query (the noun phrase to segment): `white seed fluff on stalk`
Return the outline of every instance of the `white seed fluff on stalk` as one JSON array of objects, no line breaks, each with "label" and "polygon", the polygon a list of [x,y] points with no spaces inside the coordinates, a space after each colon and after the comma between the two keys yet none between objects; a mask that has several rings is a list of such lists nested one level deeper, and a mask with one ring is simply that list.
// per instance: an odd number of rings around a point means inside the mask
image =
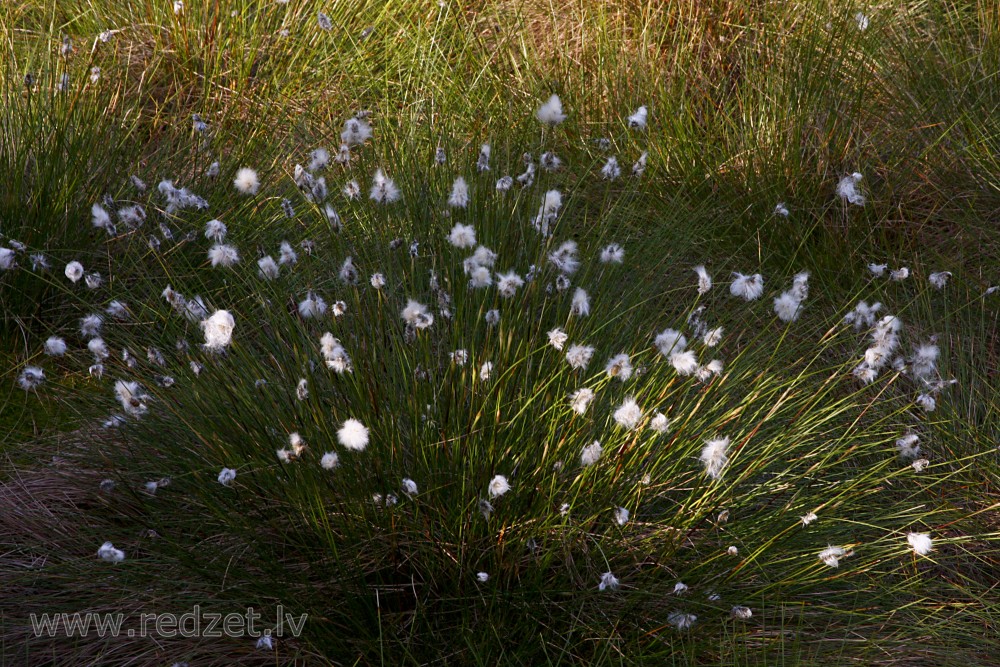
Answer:
[{"label": "white seed fluff on stalk", "polygon": [[813,512],[808,512],[808,513],[800,517],[801,524],[804,526],[807,526],[818,519],[817,514]]},{"label": "white seed fluff on stalk", "polygon": [[676,330],[668,328],[656,336],[654,340],[654,344],[661,354],[669,357],[671,354],[684,352],[687,344],[687,339],[683,334]]},{"label": "white seed fluff on stalk", "polygon": [[340,135],[342,143],[348,147],[359,146],[372,137],[372,129],[369,123],[362,118],[354,117],[349,119],[345,122],[344,129]]},{"label": "white seed fluff on stalk", "polygon": [[910,269],[906,267],[902,267],[895,270],[890,271],[890,279],[894,281],[899,282],[904,280],[908,278],[910,274]]},{"label": "white seed fluff on stalk", "polygon": [[788,323],[797,320],[799,315],[801,302],[792,292],[784,292],[774,299],[774,312],[781,321]]},{"label": "white seed fluff on stalk", "polygon": [[566,359],[570,366],[575,369],[585,369],[589,363],[595,351],[595,347],[576,344],[571,346],[566,353]]},{"label": "white seed fluff on stalk", "polygon": [[616,243],[612,243],[603,248],[600,255],[600,261],[606,264],[611,263],[622,264],[624,260],[624,251],[622,247]]},{"label": "white seed fluff on stalk", "polygon": [[625,525],[629,521],[630,515],[629,510],[623,507],[616,507],[614,511],[614,515],[615,521],[619,526]]},{"label": "white seed fluff on stalk", "polygon": [[363,451],[369,443],[369,429],[356,419],[350,418],[343,423],[342,427],[338,430],[337,435],[339,443],[348,449],[355,451]]},{"label": "white seed fluff on stalk", "polygon": [[105,311],[108,315],[118,320],[127,320],[130,315],[127,305],[121,301],[113,300],[106,306]]},{"label": "white seed fluff on stalk", "polygon": [[872,275],[876,277],[882,277],[888,268],[887,264],[868,263],[868,268]]},{"label": "white seed fluff on stalk", "polygon": [[763,294],[764,284],[764,280],[761,274],[746,275],[738,272],[733,272],[734,279],[730,286],[730,293],[734,296],[742,298],[748,302],[759,298]]},{"label": "white seed fluff on stalk", "polygon": [[584,415],[595,396],[593,390],[586,388],[581,388],[570,395],[570,404],[573,411],[580,415]]},{"label": "white seed fluff on stalk", "polygon": [[666,434],[669,430],[671,424],[669,418],[659,412],[656,412],[648,425],[650,429],[659,434]]},{"label": "white seed fluff on stalk", "polygon": [[298,256],[291,244],[286,241],[282,241],[279,246],[279,258],[278,263],[281,265],[294,265],[298,260]]},{"label": "white seed fluff on stalk", "polygon": [[487,361],[482,364],[479,370],[479,379],[482,381],[488,381],[492,374],[494,366],[492,362]]},{"label": "white seed fluff on stalk", "polygon": [[386,176],[382,169],[378,169],[373,177],[372,186],[370,190],[370,198],[377,203],[388,204],[398,201],[401,197],[401,193],[394,181]]},{"label": "white seed fluff on stalk", "polygon": [[456,224],[452,229],[449,235],[449,243],[457,248],[470,248],[476,245],[476,234],[472,225]]},{"label": "white seed fluff on stalk", "polygon": [[907,535],[907,541],[916,555],[924,556],[930,553],[933,548],[933,541],[928,533],[920,533],[912,532]]},{"label": "white seed fluff on stalk", "polygon": [[952,275],[952,273],[948,271],[941,272],[936,272],[929,275],[928,279],[931,285],[938,289],[943,289]]},{"label": "white seed fluff on stalk", "polygon": [[16,255],[14,249],[4,247],[0,247],[0,270],[10,270],[16,267]]},{"label": "white seed fluff on stalk", "polygon": [[327,305],[324,299],[310,291],[307,294],[306,298],[298,303],[298,310],[301,316],[306,319],[319,317],[326,313]]},{"label": "white seed fluff on stalk", "polygon": [[522,277],[512,270],[505,273],[496,275],[498,291],[501,297],[510,298],[516,294],[516,291],[524,285],[524,281]]},{"label": "white seed fluff on stalk", "polygon": [[307,379],[301,378],[298,383],[296,389],[296,394],[297,400],[302,401],[306,400],[309,396],[308,383]]},{"label": "white seed fluff on stalk", "polygon": [[252,169],[247,167],[243,167],[238,170],[233,182],[235,188],[241,193],[247,195],[252,195],[257,194],[260,184],[257,172]]},{"label": "white seed fluff on stalk", "polygon": [[67,344],[63,338],[54,336],[47,339],[44,345],[45,354],[52,356],[61,356],[65,354],[67,350]]},{"label": "white seed fluff on stalk", "polygon": [[[454,182],[448,200],[448,206],[455,208],[466,208],[469,202],[469,189],[467,183],[463,177],[457,177]],[[475,240],[468,246],[457,246],[460,247],[470,247],[475,244]]]},{"label": "white seed fluff on stalk", "polygon": [[476,167],[478,172],[482,173],[490,170],[489,162],[491,154],[491,146],[488,144],[482,144],[477,159]]},{"label": "white seed fluff on stalk", "polygon": [[598,587],[600,591],[611,590],[615,590],[619,588],[620,583],[617,577],[615,577],[610,571],[602,574]]},{"label": "white seed fluff on stalk", "polygon": [[510,490],[510,486],[506,477],[502,475],[497,475],[489,482],[488,491],[491,498],[496,498],[502,496]]},{"label": "white seed fluff on stalk", "polygon": [[279,267],[273,257],[269,256],[265,256],[258,260],[258,274],[261,279],[268,280],[273,280],[279,278]]},{"label": "white seed fluff on stalk", "polygon": [[484,266],[474,266],[469,273],[469,287],[473,289],[480,289],[488,287],[493,284],[493,279],[489,268]]},{"label": "white seed fluff on stalk", "polygon": [[576,288],[571,304],[571,308],[570,311],[571,315],[583,317],[589,315],[590,311],[590,304],[588,294],[581,288]]},{"label": "white seed fluff on stalk", "polygon": [[322,457],[320,463],[321,467],[326,470],[333,470],[339,465],[339,456],[334,452],[326,452]]},{"label": "white seed fluff on stalk", "polygon": [[92,338],[100,335],[100,331],[103,323],[103,318],[98,314],[91,314],[84,317],[80,320],[80,331],[82,336],[86,338]]},{"label": "white seed fluff on stalk", "polygon": [[223,349],[230,344],[235,325],[235,321],[232,315],[226,310],[218,310],[213,313],[211,317],[201,322],[205,338],[205,348],[212,351],[218,351]]},{"label": "white seed fluff on stalk", "polygon": [[746,620],[752,617],[752,611],[749,607],[743,606],[733,606],[731,609],[730,614],[733,619],[740,620]]},{"label": "white seed fluff on stalk", "polygon": [[775,207],[774,211],[773,211],[775,215],[779,215],[787,218],[790,214],[790,212],[785,203],[786,202],[779,202]]},{"label": "white seed fluff on stalk", "polygon": [[485,572],[478,572],[476,576],[477,580],[481,583],[486,583],[489,579],[489,574]]},{"label": "white seed fluff on stalk", "polygon": [[670,612],[668,616],[668,622],[680,631],[686,630],[691,628],[697,620],[697,616],[693,614],[678,612]]},{"label": "white seed fluff on stalk", "polygon": [[92,207],[92,223],[95,228],[104,229],[110,234],[114,234],[114,226],[108,213],[100,204],[95,203]]},{"label": "white seed fluff on stalk", "polygon": [[910,370],[914,378],[921,380],[931,380],[937,371],[937,361],[940,355],[940,348],[934,344],[924,344],[917,347],[911,361]]},{"label": "white seed fluff on stalk", "polygon": [[26,391],[30,391],[35,389],[43,383],[44,379],[44,372],[42,368],[34,366],[28,366],[23,369],[18,379],[18,383],[21,388]]},{"label": "white seed fluff on stalk", "polygon": [[670,354],[669,361],[680,376],[688,376],[696,374],[699,369],[699,365],[697,357],[694,352],[690,350],[679,352],[674,352]]},{"label": "white seed fluff on stalk", "polygon": [[633,397],[628,397],[614,413],[613,417],[616,423],[621,427],[629,430],[634,429],[642,418],[643,414],[642,410]]},{"label": "white seed fluff on stalk", "polygon": [[871,327],[875,324],[877,313],[882,307],[882,303],[876,302],[870,306],[864,300],[858,302],[855,308],[844,317],[844,322],[853,325],[856,331],[865,328]]},{"label": "white seed fluff on stalk", "polygon": [[716,327],[718,328],[709,329],[704,335],[702,339],[705,346],[708,347],[714,347],[718,345],[722,338],[724,331],[723,327]]},{"label": "white seed fluff on stalk", "polygon": [[216,244],[211,247],[207,253],[213,267],[230,267],[239,262],[240,257],[238,251],[234,246],[225,244]]},{"label": "white seed fluff on stalk", "polygon": [[409,478],[404,478],[402,481],[402,489],[405,494],[411,496],[418,494],[418,487],[415,481]]},{"label": "white seed fluff on stalk", "polygon": [[220,472],[217,479],[220,484],[227,486],[235,479],[237,472],[233,469],[223,467]]},{"label": "white seed fluff on stalk", "polygon": [[633,367],[630,361],[629,355],[625,353],[621,353],[612,357],[608,362],[605,369],[609,377],[613,377],[618,379],[623,382],[629,379],[632,375],[633,371]]},{"label": "white seed fluff on stalk", "polygon": [[93,338],[88,343],[88,349],[94,357],[96,363],[100,363],[108,357],[110,353],[108,348],[102,338]]},{"label": "white seed fluff on stalk", "polygon": [[730,443],[730,438],[726,437],[725,438],[715,439],[707,441],[702,450],[700,456],[700,460],[704,464],[706,473],[711,479],[718,479],[721,475],[728,463],[728,450]]},{"label": "white seed fluff on stalk", "polygon": [[142,392],[141,388],[137,382],[118,380],[115,384],[114,390],[117,397],[126,413],[133,416],[138,417],[145,413],[147,409],[145,401],[148,397]]},{"label": "white seed fluff on stalk", "polygon": [[693,268],[698,277],[698,294],[702,295],[708,292],[712,286],[712,280],[704,265],[699,265]]},{"label": "white seed fluff on stalk", "polygon": [[560,328],[551,329],[547,334],[549,343],[557,350],[562,350],[568,339],[568,334]]},{"label": "white seed fluff on stalk", "polygon": [[864,205],[866,200],[864,196],[858,189],[858,185],[863,177],[861,173],[855,172],[839,180],[836,190],[838,196],[846,202],[860,206]]},{"label": "white seed fluff on stalk", "polygon": [[540,106],[536,112],[536,118],[542,123],[547,125],[554,126],[564,121],[567,117],[563,110],[560,98],[554,93],[547,101]]},{"label": "white seed fluff on stalk", "polygon": [[65,275],[71,282],[76,283],[84,276],[84,269],[81,263],[77,261],[70,261],[65,268]]},{"label": "white seed fluff on stalk", "polygon": [[846,551],[843,548],[835,546],[828,546],[827,548],[818,553],[819,560],[829,567],[834,568],[839,567],[839,560],[847,555]]},{"label": "white seed fluff on stalk", "polygon": [[326,331],[321,338],[321,353],[323,356],[327,367],[339,374],[346,372],[352,372],[353,368],[351,359],[339,340],[330,333]]},{"label": "white seed fluff on stalk", "polygon": [[621,169],[615,156],[610,156],[601,170],[602,177],[606,180],[616,180],[621,174]]},{"label": "white seed fluff on stalk", "polygon": [[600,442],[595,440],[592,444],[585,446],[582,450],[580,459],[581,461],[581,465],[585,467],[593,465],[601,458],[603,451]]},{"label": "white seed fluff on stalk", "polygon": [[640,106],[633,114],[628,117],[628,127],[635,129],[644,130],[647,128],[648,114],[647,106]]},{"label": "white seed fluff on stalk", "polygon": [[632,168],[632,172],[634,176],[641,176],[646,169],[648,160],[648,151],[643,151],[638,160],[633,164]]},{"label": "white seed fluff on stalk", "polygon": [[213,219],[206,223],[204,234],[205,238],[214,241],[218,243],[223,241],[227,233],[227,227],[224,223],[217,219]]},{"label": "white seed fluff on stalk", "polygon": [[898,438],[895,443],[901,457],[905,459],[917,459],[920,455],[919,434],[911,433]]},{"label": "white seed fluff on stalk", "polygon": [[307,167],[310,172],[315,172],[323,169],[328,165],[330,158],[330,152],[326,149],[321,147],[314,150],[310,153],[310,161],[308,167]]},{"label": "white seed fluff on stalk", "polygon": [[96,554],[100,559],[107,562],[116,563],[121,562],[126,558],[124,551],[115,548],[112,542],[104,542]]},{"label": "white seed fluff on stalk", "polygon": [[408,299],[407,304],[401,312],[402,319],[408,324],[418,329],[426,329],[432,325],[434,318],[426,306],[412,299]]}]

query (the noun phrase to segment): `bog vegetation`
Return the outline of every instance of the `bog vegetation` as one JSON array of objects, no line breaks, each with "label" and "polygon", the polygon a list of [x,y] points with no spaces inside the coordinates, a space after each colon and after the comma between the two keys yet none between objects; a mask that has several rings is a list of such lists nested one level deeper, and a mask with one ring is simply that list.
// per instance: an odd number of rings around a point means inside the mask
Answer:
[{"label": "bog vegetation", "polygon": [[[997,649],[998,483],[997,217],[1000,201],[1000,16],[994,5],[951,2],[906,6],[825,3],[529,3],[112,2],[31,1],[0,13],[4,39],[0,216],[4,465],[0,474],[0,654],[6,664],[112,665],[319,664],[987,664]],[[194,607],[223,613],[282,608],[309,616],[300,637],[157,638],[34,636],[28,615],[65,612],[183,613]]]}]

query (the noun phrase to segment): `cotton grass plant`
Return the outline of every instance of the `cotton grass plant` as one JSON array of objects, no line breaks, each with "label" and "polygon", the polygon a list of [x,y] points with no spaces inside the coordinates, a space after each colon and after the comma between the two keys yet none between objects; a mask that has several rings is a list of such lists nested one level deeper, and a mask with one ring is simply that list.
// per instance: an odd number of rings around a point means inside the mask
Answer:
[{"label": "cotton grass plant", "polygon": [[[475,171],[475,155],[453,151],[442,166],[427,143],[414,142],[394,162],[379,150],[377,137],[356,142],[348,164],[316,167],[307,180],[293,164],[279,170],[220,169],[220,206],[168,184],[130,195],[156,217],[126,230],[81,263],[111,267],[104,287],[90,290],[54,272],[47,278],[83,316],[66,355],[43,365],[44,382],[25,370],[23,390],[44,400],[48,392],[86,414],[102,414],[74,463],[108,479],[98,558],[63,561],[69,572],[177,592],[178,579],[248,604],[272,601],[311,616],[305,636],[270,650],[418,663],[446,653],[485,662],[504,655],[503,635],[527,620],[546,629],[518,654],[530,663],[558,644],[580,661],[602,660],[606,641],[631,655],[669,655],[697,637],[746,636],[774,624],[811,622],[798,606],[820,594],[823,606],[852,613],[859,593],[887,575],[926,576],[950,543],[974,538],[950,528],[956,509],[936,501],[933,489],[964,473],[974,458],[935,456],[918,467],[897,442],[925,426],[905,358],[864,383],[856,375],[873,321],[852,327],[852,303],[830,307],[809,297],[807,273],[770,277],[689,266],[672,280],[651,284],[629,280],[633,232],[586,201],[602,189],[601,203],[635,196],[645,176],[627,174],[620,191],[607,191],[601,160],[537,172],[533,184],[497,190],[497,181],[529,164],[516,149],[493,155],[491,171]],[[541,106],[549,127],[531,150],[531,164],[558,132],[551,99]],[[934,362],[920,376],[946,379]],[[266,271],[258,258],[282,259]],[[236,653],[267,650],[250,642]]]},{"label": "cotton grass plant", "polygon": [[[990,569],[995,563],[995,321],[985,257],[994,241],[953,246],[978,232],[996,200],[995,124],[989,63],[990,17],[926,6],[875,10],[822,5],[673,7],[652,13],[578,2],[549,15],[531,7],[388,6],[373,12],[293,1],[230,11],[191,0],[182,3],[23,6],[3,17],[10,39],[4,154],[14,178],[4,200],[11,213],[0,230],[17,268],[1,273],[3,300],[17,311],[7,405],[24,406],[28,433],[9,452],[20,464],[0,490],[5,507],[4,644],[60,664],[226,664],[239,662],[731,664],[801,662],[977,659],[994,647]],[[221,612],[278,604],[311,617],[300,639],[133,642],[32,640],[22,619],[29,610],[186,611],[195,603]],[[913,371],[914,351],[923,344],[941,348],[929,381],[959,381],[932,391]],[[904,323],[889,355],[870,335],[877,321],[892,314]],[[858,301],[883,307],[855,330]],[[20,92],[25,71],[37,72],[36,95]],[[855,372],[866,360],[880,363],[869,384]],[[76,428],[43,440],[34,434],[39,426]],[[30,271],[37,251],[50,258],[50,272]],[[939,290],[927,278],[944,270],[955,276]],[[855,202],[836,193],[847,176]]]}]

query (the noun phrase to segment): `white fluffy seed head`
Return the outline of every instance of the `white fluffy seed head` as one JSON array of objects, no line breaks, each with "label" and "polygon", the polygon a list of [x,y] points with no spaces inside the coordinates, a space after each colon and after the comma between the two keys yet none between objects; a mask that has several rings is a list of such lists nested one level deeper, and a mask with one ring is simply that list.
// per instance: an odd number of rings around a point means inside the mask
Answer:
[{"label": "white fluffy seed head", "polygon": [[933,541],[928,533],[922,533],[910,532],[907,537],[907,541],[915,554],[923,556],[927,555],[933,548]]},{"label": "white fluffy seed head", "polygon": [[54,336],[47,339],[44,346],[45,353],[50,356],[60,356],[64,355],[67,349],[67,344],[63,338]]},{"label": "white fluffy seed head", "polygon": [[116,563],[123,561],[125,558],[125,554],[122,550],[115,548],[111,542],[105,542],[98,550],[97,555],[99,558],[107,562]]},{"label": "white fluffy seed head", "polygon": [[623,428],[631,430],[637,426],[643,415],[642,411],[636,401],[633,397],[628,397],[615,412],[613,417],[617,424]]},{"label": "white fluffy seed head", "polygon": [[209,318],[200,322],[205,336],[205,347],[210,350],[217,351],[223,349],[230,344],[235,325],[235,321],[232,315],[226,310],[218,310]]},{"label": "white fluffy seed head", "polygon": [[835,568],[839,567],[839,560],[846,555],[846,551],[843,548],[835,546],[828,546],[827,548],[821,551],[818,555],[819,560],[829,567]]},{"label": "white fluffy seed head", "polygon": [[585,414],[590,404],[593,400],[595,396],[593,390],[586,388],[582,388],[574,392],[570,397],[570,403],[573,411],[580,415]]},{"label": "white fluffy seed head", "polygon": [[540,106],[536,112],[536,118],[542,123],[547,125],[554,126],[564,121],[567,117],[563,110],[560,98],[554,93],[545,103]]},{"label": "white fluffy seed head", "polygon": [[496,498],[505,494],[510,490],[510,486],[506,477],[502,475],[496,475],[490,482],[488,486],[489,495],[493,498]]},{"label": "white fluffy seed head", "polygon": [[580,460],[581,460],[581,465],[586,467],[594,464],[601,458],[603,451],[602,447],[599,441],[595,441],[591,444],[586,446],[582,449]]},{"label": "white fluffy seed head", "polygon": [[730,439],[726,436],[725,438],[715,439],[707,441],[701,452],[700,459],[705,466],[706,474],[713,479],[717,479],[721,476],[724,469],[728,463],[728,450],[730,443]]},{"label": "white fluffy seed head", "polygon": [[241,193],[247,195],[253,195],[257,193],[260,184],[257,172],[251,168],[243,167],[238,170],[233,182],[235,188]]},{"label": "white fluffy seed head", "polygon": [[[448,201],[449,206],[456,208],[465,208],[469,202],[469,190],[468,185],[464,178],[459,177],[454,181]],[[471,245],[474,245],[474,240]]]},{"label": "white fluffy seed head", "polygon": [[369,429],[356,419],[351,418],[345,421],[337,434],[338,440],[342,446],[354,451],[363,451],[369,443]]},{"label": "white fluffy seed head", "polygon": [[758,299],[763,294],[764,284],[764,280],[761,274],[746,275],[734,271],[734,279],[730,286],[730,293],[734,296],[750,301]]},{"label": "white fluffy seed head", "polygon": [[334,452],[326,452],[322,457],[320,463],[321,467],[326,470],[333,470],[339,465],[339,456]]},{"label": "white fluffy seed head", "polygon": [[81,263],[77,261],[70,261],[65,268],[65,275],[71,282],[76,283],[84,276],[84,269]]},{"label": "white fluffy seed head", "polygon": [[476,234],[472,225],[456,224],[452,229],[449,236],[449,240],[450,244],[457,248],[470,248],[476,245]]}]

